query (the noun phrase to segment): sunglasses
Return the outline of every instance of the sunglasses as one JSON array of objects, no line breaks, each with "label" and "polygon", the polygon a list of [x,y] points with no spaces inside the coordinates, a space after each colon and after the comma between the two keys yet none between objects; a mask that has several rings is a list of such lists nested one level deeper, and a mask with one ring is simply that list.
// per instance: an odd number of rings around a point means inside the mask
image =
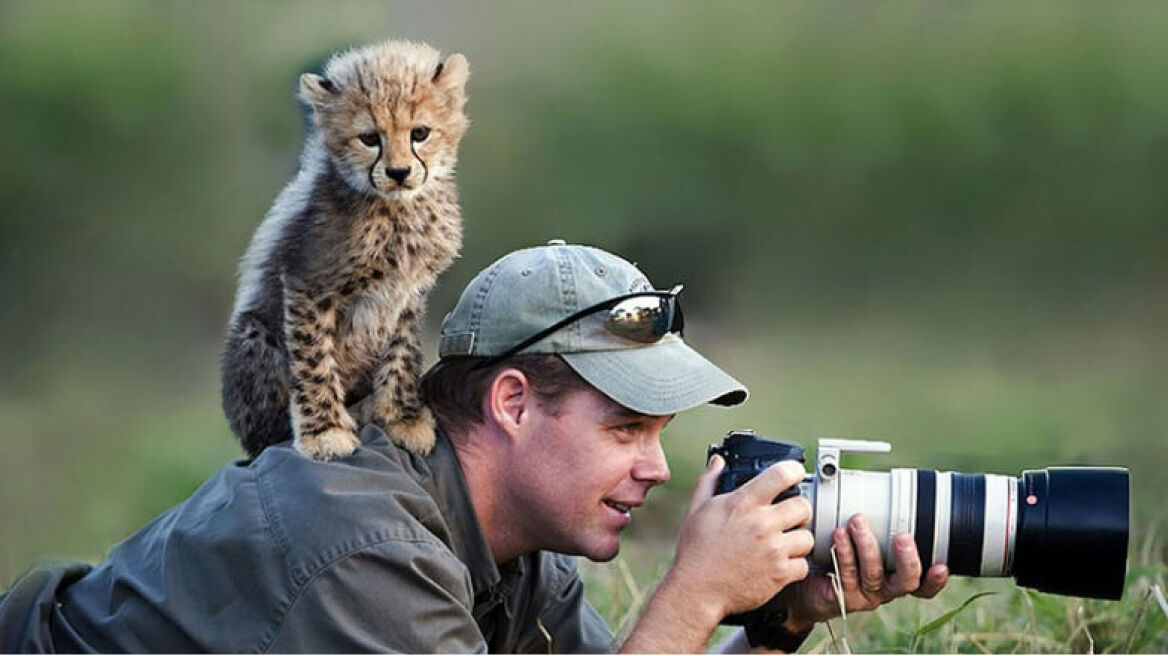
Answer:
[{"label": "sunglasses", "polygon": [[487,358],[473,368],[480,369],[488,367],[525,349],[570,324],[598,312],[607,311],[603,324],[606,331],[615,336],[645,344],[655,343],[669,333],[683,334],[684,317],[677,297],[683,289],[683,285],[676,285],[672,289],[635,292],[611,298],[576,312],[539,331],[498,355]]}]

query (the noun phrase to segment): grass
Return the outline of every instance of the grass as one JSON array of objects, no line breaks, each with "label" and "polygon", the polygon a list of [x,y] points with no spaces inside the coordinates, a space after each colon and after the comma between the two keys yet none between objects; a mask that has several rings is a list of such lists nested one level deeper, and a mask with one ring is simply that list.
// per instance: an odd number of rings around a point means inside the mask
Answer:
[{"label": "grass", "polygon": [[[807,653],[848,653],[845,644],[857,653],[1164,653],[1168,648],[1168,610],[1156,601],[1155,586],[1164,591],[1168,568],[1163,562],[1137,562],[1129,571],[1125,593],[1120,601],[1104,601],[1055,596],[1017,587],[1010,580],[955,578],[935,600],[902,599],[868,613],[859,613],[818,625],[800,651]],[[619,558],[610,564],[583,564],[589,596],[610,625],[625,633],[631,628],[652,585],[636,578],[626,558]],[[731,630],[723,627],[715,634],[714,643]]]}]

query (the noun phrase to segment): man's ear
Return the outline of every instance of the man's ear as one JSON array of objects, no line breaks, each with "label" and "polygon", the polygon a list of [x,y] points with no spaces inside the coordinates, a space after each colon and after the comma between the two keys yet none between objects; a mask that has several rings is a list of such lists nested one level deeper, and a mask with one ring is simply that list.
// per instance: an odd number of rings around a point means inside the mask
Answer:
[{"label": "man's ear", "polygon": [[521,429],[530,418],[531,405],[534,401],[534,392],[530,382],[519,369],[507,368],[496,374],[489,387],[484,400],[484,419],[497,426],[508,435],[514,437],[519,435]]},{"label": "man's ear", "polygon": [[313,107],[320,107],[327,104],[340,93],[339,87],[329,79],[320,75],[312,73],[305,73],[300,76],[300,98]]}]

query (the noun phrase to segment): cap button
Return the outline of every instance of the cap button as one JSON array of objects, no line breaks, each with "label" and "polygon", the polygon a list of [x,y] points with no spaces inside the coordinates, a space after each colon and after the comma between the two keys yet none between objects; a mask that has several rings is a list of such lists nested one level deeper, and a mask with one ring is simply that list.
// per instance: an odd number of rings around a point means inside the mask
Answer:
[{"label": "cap button", "polygon": [[552,239],[547,242],[547,246],[566,246],[566,241],[562,239]]}]

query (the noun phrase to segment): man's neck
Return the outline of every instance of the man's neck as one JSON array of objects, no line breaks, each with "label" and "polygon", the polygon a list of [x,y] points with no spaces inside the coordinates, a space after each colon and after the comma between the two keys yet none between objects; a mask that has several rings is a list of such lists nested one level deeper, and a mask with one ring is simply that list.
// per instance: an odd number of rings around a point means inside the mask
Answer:
[{"label": "man's neck", "polygon": [[467,435],[452,436],[451,440],[466,482],[469,496],[479,523],[496,564],[500,565],[535,550],[527,545],[514,521],[515,513],[508,503],[506,491],[506,472],[501,465],[502,459],[497,451],[498,445],[491,440],[493,436],[476,434],[484,429],[473,427]]}]

